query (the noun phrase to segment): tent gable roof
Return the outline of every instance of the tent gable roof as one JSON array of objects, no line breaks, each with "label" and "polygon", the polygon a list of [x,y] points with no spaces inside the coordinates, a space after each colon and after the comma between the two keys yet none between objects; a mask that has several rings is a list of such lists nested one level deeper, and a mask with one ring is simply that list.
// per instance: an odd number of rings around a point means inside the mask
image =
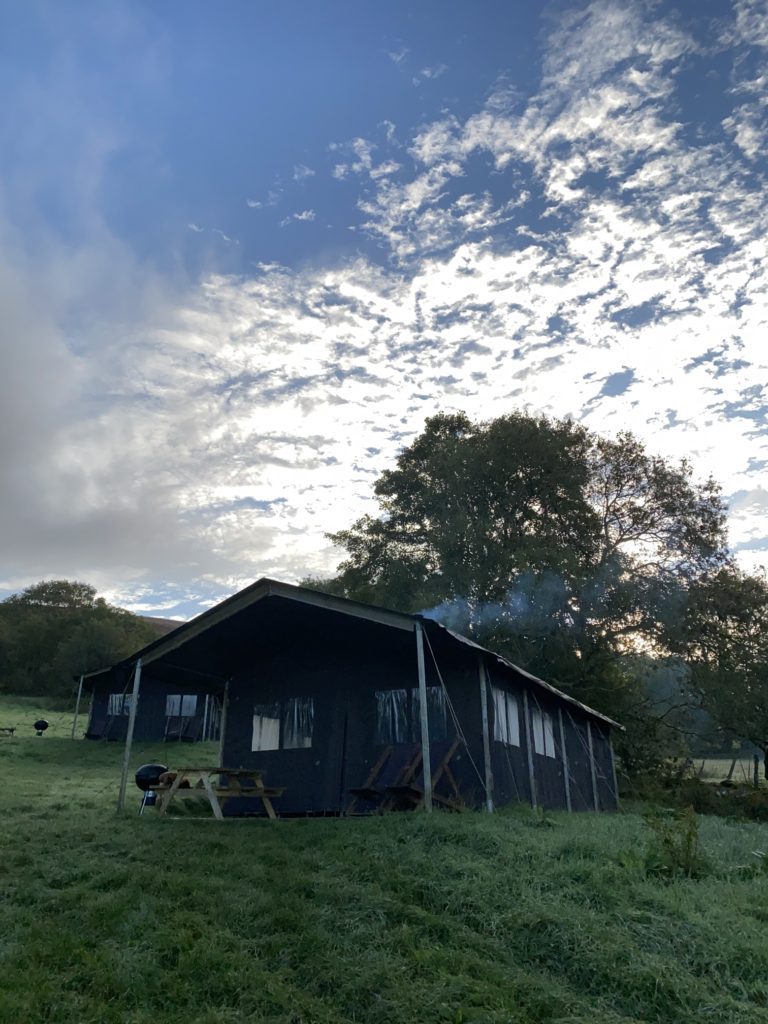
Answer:
[{"label": "tent gable roof", "polygon": [[[439,629],[449,636],[453,641],[475,649],[484,656],[511,670],[559,698],[614,727],[622,728],[619,724],[490,650],[432,620],[416,614],[410,614],[366,604],[265,577],[155,640],[118,665],[125,667],[141,658],[144,667],[162,658],[209,630],[270,597],[275,597],[402,630],[412,632],[419,621]],[[96,677],[105,676],[119,666],[90,673],[88,677],[95,683]]]}]

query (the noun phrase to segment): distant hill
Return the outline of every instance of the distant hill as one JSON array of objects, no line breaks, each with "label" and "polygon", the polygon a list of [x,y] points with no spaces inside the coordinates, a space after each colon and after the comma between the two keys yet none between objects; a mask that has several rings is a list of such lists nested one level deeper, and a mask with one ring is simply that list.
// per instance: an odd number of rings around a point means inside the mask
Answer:
[{"label": "distant hill", "polygon": [[139,617],[151,627],[156,632],[158,637],[166,635],[175,629],[184,624],[182,621],[165,618],[141,615]]}]

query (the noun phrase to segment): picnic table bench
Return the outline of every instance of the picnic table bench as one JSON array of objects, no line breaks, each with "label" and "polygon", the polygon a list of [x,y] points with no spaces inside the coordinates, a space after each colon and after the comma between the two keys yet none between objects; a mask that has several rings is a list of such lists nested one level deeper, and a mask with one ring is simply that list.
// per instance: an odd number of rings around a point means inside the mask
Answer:
[{"label": "picnic table bench", "polygon": [[208,799],[216,819],[224,819],[223,807],[230,798],[254,797],[260,799],[268,816],[272,819],[278,818],[271,801],[283,794],[285,787],[266,786],[263,781],[263,772],[256,770],[213,767],[189,767],[167,771],[160,776],[159,785],[153,787],[157,797],[157,808],[161,815],[166,814],[169,805],[176,796],[199,796]]},{"label": "picnic table bench", "polygon": [[16,730],[16,727],[0,726],[0,735],[13,736]]}]

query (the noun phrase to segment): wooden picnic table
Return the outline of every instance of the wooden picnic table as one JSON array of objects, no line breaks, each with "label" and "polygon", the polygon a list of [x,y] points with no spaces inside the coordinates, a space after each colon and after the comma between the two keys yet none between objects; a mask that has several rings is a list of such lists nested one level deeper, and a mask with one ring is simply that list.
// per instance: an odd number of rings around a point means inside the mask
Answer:
[{"label": "wooden picnic table", "polygon": [[17,727],[2,726],[4,727],[0,727],[0,735],[14,736]]},{"label": "wooden picnic table", "polygon": [[277,816],[271,801],[284,793],[284,787],[265,786],[262,771],[250,769],[232,769],[217,767],[188,767],[171,770],[162,774],[158,785],[152,788],[157,795],[157,807],[160,814],[165,814],[171,801],[178,795],[187,796],[191,795],[205,797],[211,805],[215,818],[223,820],[223,806],[228,799],[243,797],[255,797],[260,799],[269,817],[275,820]]}]

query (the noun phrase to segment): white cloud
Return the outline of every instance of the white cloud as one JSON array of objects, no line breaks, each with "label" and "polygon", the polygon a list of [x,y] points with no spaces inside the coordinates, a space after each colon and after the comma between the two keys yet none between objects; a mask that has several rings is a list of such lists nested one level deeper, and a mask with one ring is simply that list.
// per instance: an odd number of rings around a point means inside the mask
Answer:
[{"label": "white cloud", "polygon": [[217,234],[225,243],[233,245],[238,245],[239,241],[229,236],[223,231],[217,228],[213,228],[211,233]]},{"label": "white cloud", "polygon": [[764,0],[735,0],[733,7],[736,15],[735,24],[730,26],[725,34],[724,42],[728,44],[739,43],[749,46],[768,48],[768,6]]},{"label": "white cloud", "polygon": [[410,51],[408,47],[402,46],[387,52],[389,59],[396,64],[402,63],[408,55]]},{"label": "white cloud", "polygon": [[256,209],[260,209],[274,207],[279,203],[282,193],[282,189],[274,189],[268,191],[266,200],[258,200],[250,198],[246,198],[246,204],[249,208]]},{"label": "white cloud", "polygon": [[344,153],[349,153],[350,157],[347,162],[335,165],[333,172],[333,177],[342,180],[353,174],[360,174],[371,171],[372,165],[372,155],[375,148],[374,144],[364,138],[358,137],[346,143],[335,143],[330,145],[329,150]]},{"label": "white cloud", "polygon": [[370,168],[370,177],[375,180],[376,179],[392,175],[401,169],[401,164],[393,160],[387,160],[376,166]]},{"label": "white cloud", "polygon": [[441,63],[436,65],[423,67],[417,74],[412,77],[412,83],[417,86],[424,80],[435,80],[441,77],[448,69],[447,65]]},{"label": "white cloud", "polygon": [[305,209],[294,213],[285,218],[280,222],[280,226],[284,227],[293,222],[313,222],[316,218],[316,214],[314,210],[310,209]]},{"label": "white cloud", "polygon": [[296,181],[300,181],[315,176],[315,170],[303,164],[298,164],[294,166],[292,178]]}]

